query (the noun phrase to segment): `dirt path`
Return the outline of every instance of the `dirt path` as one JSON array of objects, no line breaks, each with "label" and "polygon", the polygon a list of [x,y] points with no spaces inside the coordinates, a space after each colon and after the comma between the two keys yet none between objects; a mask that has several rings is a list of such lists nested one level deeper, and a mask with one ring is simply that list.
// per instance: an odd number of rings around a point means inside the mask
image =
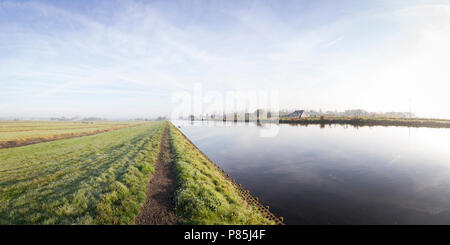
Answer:
[{"label": "dirt path", "polygon": [[174,212],[174,194],[176,187],[176,176],[172,165],[173,165],[170,151],[169,132],[168,134],[169,127],[166,127],[163,134],[162,139],[159,157],[156,163],[155,170],[150,179],[147,186],[147,199],[139,214],[135,219],[135,223],[139,225],[167,225],[178,224],[178,220]]}]

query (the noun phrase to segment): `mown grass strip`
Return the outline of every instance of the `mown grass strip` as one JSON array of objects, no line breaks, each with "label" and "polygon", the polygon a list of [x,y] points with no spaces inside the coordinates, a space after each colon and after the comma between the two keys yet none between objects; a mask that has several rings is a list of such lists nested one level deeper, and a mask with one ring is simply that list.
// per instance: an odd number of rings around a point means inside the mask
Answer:
[{"label": "mown grass strip", "polygon": [[213,163],[208,160],[200,151],[188,141],[184,137],[173,125],[170,125],[170,134],[171,144],[177,178],[177,183],[178,187],[175,196],[176,213],[184,224],[215,225],[231,225],[233,224],[248,225],[275,224],[275,222],[265,218],[257,208],[245,201],[233,183],[222,174]]}]

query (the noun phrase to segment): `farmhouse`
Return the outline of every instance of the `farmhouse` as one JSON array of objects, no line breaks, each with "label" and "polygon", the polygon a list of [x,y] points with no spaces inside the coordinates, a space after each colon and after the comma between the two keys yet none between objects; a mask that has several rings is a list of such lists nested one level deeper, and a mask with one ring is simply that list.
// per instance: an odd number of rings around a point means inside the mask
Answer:
[{"label": "farmhouse", "polygon": [[304,118],[308,117],[307,116],[306,112],[303,110],[297,110],[287,115],[286,117]]}]

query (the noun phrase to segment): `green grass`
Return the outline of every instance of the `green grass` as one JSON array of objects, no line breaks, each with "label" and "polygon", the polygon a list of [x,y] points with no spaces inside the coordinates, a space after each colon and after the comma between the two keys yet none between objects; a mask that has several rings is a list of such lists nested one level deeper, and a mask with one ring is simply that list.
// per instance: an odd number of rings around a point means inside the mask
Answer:
[{"label": "green grass", "polygon": [[171,145],[174,158],[178,188],[176,192],[176,213],[184,224],[194,224],[209,225],[218,224],[222,225],[235,224],[243,225],[274,224],[273,222],[263,217],[259,211],[244,200],[235,186],[227,179],[223,175],[214,164],[209,161],[188,141],[183,136],[172,124],[170,128]]},{"label": "green grass", "polygon": [[134,127],[120,129],[95,135],[55,141],[26,146],[0,150],[0,224],[134,224],[134,218],[138,213],[146,197],[145,192],[148,178],[154,170],[154,164],[158,157],[162,133],[167,123],[163,122],[149,123]]},{"label": "green grass", "polygon": [[77,134],[95,131],[98,130],[103,130],[126,126],[130,126],[138,124],[137,122],[62,122],[40,121],[0,121],[0,143],[3,142],[13,140],[24,141],[30,139],[42,138],[43,139],[51,138],[55,136],[67,134]]},{"label": "green grass", "polygon": [[[207,159],[168,122],[153,122],[93,135],[0,150],[0,224],[134,224],[134,219],[138,214],[146,198],[146,188],[148,179],[154,171],[154,166],[159,154],[162,135],[165,127],[170,124],[171,149],[174,157],[178,188],[176,192],[176,213],[184,224],[273,224],[273,222],[263,217],[259,211],[243,199],[236,186],[223,176],[217,167]],[[37,126],[42,133],[55,128],[66,129],[71,126],[65,123],[57,124]],[[36,124],[13,125],[23,129],[27,126],[36,130]],[[74,129],[79,129],[77,125],[73,125]]]}]

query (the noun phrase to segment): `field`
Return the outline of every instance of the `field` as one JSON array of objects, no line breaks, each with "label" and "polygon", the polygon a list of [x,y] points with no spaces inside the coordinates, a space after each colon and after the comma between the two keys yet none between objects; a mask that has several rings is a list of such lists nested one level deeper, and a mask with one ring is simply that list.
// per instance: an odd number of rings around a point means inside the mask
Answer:
[{"label": "field", "polygon": [[133,122],[54,122],[42,121],[44,122],[36,121],[0,121],[0,148],[6,148],[20,146],[37,143],[82,136],[91,135],[131,126],[139,125],[139,123]]},{"label": "field", "polygon": [[[174,126],[167,122],[152,122],[135,124],[108,123],[96,125],[100,128],[115,129],[90,135],[50,141],[23,146],[0,149],[0,224],[134,224],[147,198],[148,179],[160,172],[154,170],[163,155],[176,174],[176,185],[174,205],[174,212],[182,224],[277,224],[261,207],[254,199],[249,199],[249,194],[243,191],[179,132]],[[36,137],[36,132],[49,135],[63,131],[91,130],[96,127],[82,127],[77,123],[53,123],[49,122],[38,125],[34,122],[9,122],[8,127],[2,128],[4,132],[25,132],[26,136]],[[9,135],[9,140],[18,140]],[[169,133],[163,134],[169,126]]]},{"label": "field", "polygon": [[144,124],[136,127],[125,128],[91,136],[87,136],[0,150],[0,189],[2,194],[0,198],[0,224],[132,224],[145,198],[145,188],[149,177],[153,170],[153,165],[158,156],[160,140],[165,122]]}]

